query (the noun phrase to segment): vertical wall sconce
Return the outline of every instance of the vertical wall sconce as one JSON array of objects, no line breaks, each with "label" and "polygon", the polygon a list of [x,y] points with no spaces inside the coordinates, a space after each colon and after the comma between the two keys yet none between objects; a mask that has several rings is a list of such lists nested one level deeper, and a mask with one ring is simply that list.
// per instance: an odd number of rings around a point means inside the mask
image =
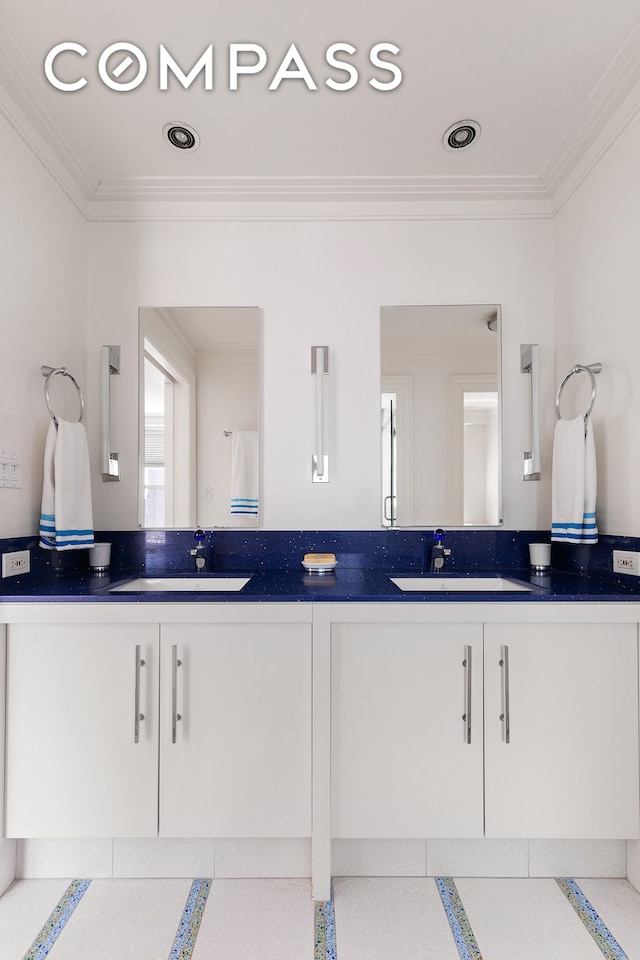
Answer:
[{"label": "vertical wall sconce", "polygon": [[521,372],[530,374],[530,430],[531,438],[529,451],[525,451],[523,455],[523,480],[540,480],[541,476],[540,469],[540,385],[539,344],[521,344]]},{"label": "vertical wall sconce", "polygon": [[329,353],[328,346],[313,346],[311,350],[311,373],[316,376],[316,387],[315,404],[316,408],[315,429],[315,452],[312,456],[312,482],[329,482],[328,457],[325,451],[325,438],[326,378],[328,374],[329,364]]},{"label": "vertical wall sconce", "polygon": [[103,345],[101,358],[102,390],[102,477],[103,481],[120,481],[119,460],[119,455],[111,450],[110,411],[110,376],[120,373],[120,347],[112,345]]}]

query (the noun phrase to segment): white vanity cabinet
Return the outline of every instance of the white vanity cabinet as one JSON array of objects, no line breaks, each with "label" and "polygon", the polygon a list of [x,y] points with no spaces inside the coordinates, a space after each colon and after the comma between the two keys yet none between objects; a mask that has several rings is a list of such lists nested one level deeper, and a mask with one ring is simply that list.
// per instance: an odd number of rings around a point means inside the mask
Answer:
[{"label": "white vanity cabinet", "polygon": [[418,837],[481,837],[483,832],[482,624],[474,623],[412,623],[366,622],[333,623],[331,634],[332,685],[331,694],[332,728],[331,739],[332,835],[337,838]]},{"label": "white vanity cabinet", "polygon": [[[509,605],[363,605],[332,609],[331,772],[333,838],[449,837],[619,839],[640,837],[640,811],[637,623],[623,621],[618,610],[609,622],[602,608],[556,608],[528,605],[509,610]],[[471,702],[471,743],[467,742],[465,720]],[[467,651],[471,651],[471,680],[466,672]]]},{"label": "white vanity cabinet", "polygon": [[639,836],[638,703],[638,671],[636,623],[552,623],[494,623],[485,625],[485,820],[487,837],[568,838],[631,838]]},{"label": "white vanity cabinet", "polygon": [[[312,694],[312,633],[310,608],[299,605],[164,605],[156,609],[150,605],[130,607],[129,615],[141,622],[126,623],[127,607],[75,608],[54,615],[70,617],[66,622],[8,624],[7,717],[7,837],[307,837],[311,836]],[[48,611],[42,608],[34,616],[45,619]]]},{"label": "white vanity cabinet", "polygon": [[159,834],[168,837],[298,837],[311,836],[311,624],[290,622],[232,623],[173,623],[161,625],[160,801],[159,808]]},{"label": "white vanity cabinet", "polygon": [[105,623],[21,623],[8,625],[7,656],[7,722],[6,835],[12,837],[147,837],[156,835],[158,759],[157,732],[159,649],[157,625],[121,623],[115,626]]}]

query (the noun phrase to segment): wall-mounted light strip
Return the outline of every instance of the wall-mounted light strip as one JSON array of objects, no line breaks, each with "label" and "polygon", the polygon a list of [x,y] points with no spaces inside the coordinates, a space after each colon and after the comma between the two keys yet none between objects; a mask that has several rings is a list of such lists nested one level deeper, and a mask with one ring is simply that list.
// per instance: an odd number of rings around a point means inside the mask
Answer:
[{"label": "wall-mounted light strip", "polygon": [[110,397],[110,379],[112,375],[120,373],[120,347],[112,345],[103,345],[101,359],[102,377],[102,481],[120,481],[119,455],[111,450]]},{"label": "wall-mounted light strip", "polygon": [[315,346],[311,348],[311,373],[316,376],[316,388],[315,403],[316,407],[315,430],[315,452],[312,456],[312,482],[329,482],[328,457],[325,451],[326,447],[325,440],[326,379],[329,367],[329,353],[328,346],[324,346]]},{"label": "wall-mounted light strip", "polygon": [[530,374],[531,379],[530,384],[531,449],[523,453],[523,480],[540,480],[541,476],[540,469],[540,381],[539,344],[521,344],[521,372]]}]

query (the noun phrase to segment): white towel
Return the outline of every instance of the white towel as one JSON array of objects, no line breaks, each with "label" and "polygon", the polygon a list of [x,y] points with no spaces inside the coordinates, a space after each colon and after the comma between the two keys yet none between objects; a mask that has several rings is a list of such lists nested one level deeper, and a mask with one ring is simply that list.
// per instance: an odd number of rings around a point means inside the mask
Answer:
[{"label": "white towel", "polygon": [[559,420],[555,428],[553,450],[552,493],[552,521],[551,540],[573,543],[597,543],[598,531],[596,523],[596,502],[597,480],[595,449],[592,424],[589,418],[585,424],[583,415],[571,420]]},{"label": "white towel", "polygon": [[257,431],[234,430],[232,435],[230,513],[234,515],[258,516],[258,436]]},{"label": "white towel", "polygon": [[40,525],[40,546],[46,549],[66,550],[92,546],[94,542],[93,520],[88,446],[85,428],[80,422],[70,422],[58,418],[58,426],[51,420],[46,438],[44,458],[44,475]]}]

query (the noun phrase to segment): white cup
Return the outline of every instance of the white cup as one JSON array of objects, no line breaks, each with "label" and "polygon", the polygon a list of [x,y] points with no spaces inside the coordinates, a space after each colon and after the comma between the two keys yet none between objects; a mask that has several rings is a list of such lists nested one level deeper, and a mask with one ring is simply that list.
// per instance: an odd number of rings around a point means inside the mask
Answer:
[{"label": "white cup", "polygon": [[106,542],[104,543],[95,543],[89,550],[89,566],[92,571],[105,571],[109,569],[111,548],[111,543]]},{"label": "white cup", "polygon": [[551,560],[551,543],[529,543],[529,554],[531,567],[535,570],[545,570],[550,568]]}]

